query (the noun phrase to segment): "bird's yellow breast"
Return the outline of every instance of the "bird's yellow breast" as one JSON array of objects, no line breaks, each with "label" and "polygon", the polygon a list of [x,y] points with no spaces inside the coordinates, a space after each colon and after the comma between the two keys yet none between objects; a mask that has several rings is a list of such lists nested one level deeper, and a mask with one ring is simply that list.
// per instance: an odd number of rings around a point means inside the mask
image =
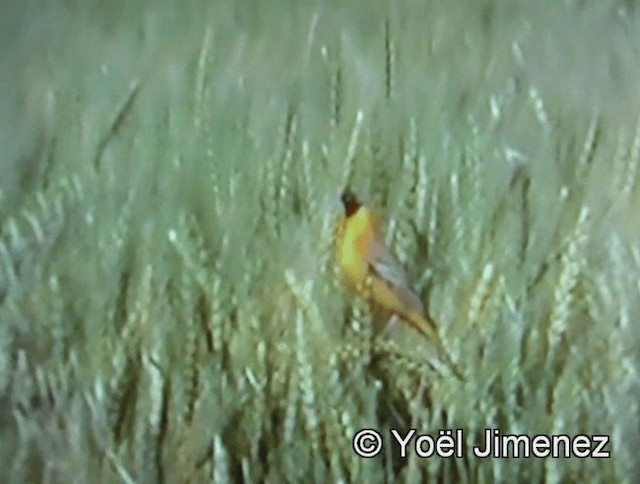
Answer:
[{"label": "bird's yellow breast", "polygon": [[360,207],[357,212],[349,217],[343,217],[339,225],[338,229],[336,249],[336,258],[342,274],[346,281],[355,286],[364,282],[369,270],[369,262],[368,257],[370,244],[374,237],[377,223],[375,218],[371,212],[364,207]]}]

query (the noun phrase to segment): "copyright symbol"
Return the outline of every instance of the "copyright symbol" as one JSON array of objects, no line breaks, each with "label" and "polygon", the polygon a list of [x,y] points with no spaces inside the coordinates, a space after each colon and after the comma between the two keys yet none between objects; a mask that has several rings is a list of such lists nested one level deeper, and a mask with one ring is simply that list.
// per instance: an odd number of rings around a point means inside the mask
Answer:
[{"label": "copyright symbol", "polygon": [[382,450],[383,444],[382,439],[379,433],[372,429],[362,429],[355,434],[352,441],[353,448],[357,455],[364,458],[370,458],[375,456]]}]

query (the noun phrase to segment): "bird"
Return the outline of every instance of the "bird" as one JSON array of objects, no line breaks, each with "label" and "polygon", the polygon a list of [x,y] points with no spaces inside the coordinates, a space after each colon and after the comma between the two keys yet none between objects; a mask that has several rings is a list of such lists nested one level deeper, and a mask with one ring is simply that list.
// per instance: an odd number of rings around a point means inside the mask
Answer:
[{"label": "bird", "polygon": [[462,378],[461,374],[447,353],[439,336],[437,324],[424,308],[420,299],[410,286],[406,273],[382,241],[380,219],[376,212],[359,201],[353,192],[345,190],[340,197],[345,210],[337,226],[335,241],[335,256],[338,268],[344,282],[349,289],[358,293],[367,301],[374,319],[381,321],[391,321],[398,319],[412,327],[429,339],[444,356],[458,377]]}]

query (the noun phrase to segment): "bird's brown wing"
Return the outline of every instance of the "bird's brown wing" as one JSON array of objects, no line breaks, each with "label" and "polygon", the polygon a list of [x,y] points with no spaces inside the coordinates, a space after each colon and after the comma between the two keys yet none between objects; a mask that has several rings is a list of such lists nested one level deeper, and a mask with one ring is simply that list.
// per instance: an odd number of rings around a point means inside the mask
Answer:
[{"label": "bird's brown wing", "polygon": [[372,245],[370,254],[371,258],[370,266],[372,273],[381,279],[392,288],[396,295],[408,312],[412,312],[423,313],[423,304],[409,285],[408,278],[405,272],[397,261],[383,245],[375,241]]}]

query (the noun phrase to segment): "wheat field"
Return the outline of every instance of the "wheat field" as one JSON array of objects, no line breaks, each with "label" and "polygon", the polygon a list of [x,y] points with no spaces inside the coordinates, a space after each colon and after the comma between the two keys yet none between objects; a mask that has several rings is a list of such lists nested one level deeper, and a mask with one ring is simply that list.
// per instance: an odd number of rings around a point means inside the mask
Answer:
[{"label": "wheat field", "polygon": [[[0,480],[9,482],[636,482],[640,476],[639,350],[640,275],[640,122],[639,82],[640,14],[632,1],[452,2],[443,1],[261,2],[21,2],[5,1],[0,48],[0,337]],[[340,194],[348,186],[384,214],[386,240],[439,325],[444,344],[466,376],[458,380],[437,363],[432,346],[401,326],[382,336],[374,333],[366,304],[343,289],[332,260],[334,228],[341,213]],[[608,435],[610,458],[453,458],[400,456],[389,429],[435,434],[442,429],[463,429],[467,446],[493,427],[510,434]],[[379,430],[385,443],[381,454],[367,459],[357,456],[351,439],[362,428]]]}]

